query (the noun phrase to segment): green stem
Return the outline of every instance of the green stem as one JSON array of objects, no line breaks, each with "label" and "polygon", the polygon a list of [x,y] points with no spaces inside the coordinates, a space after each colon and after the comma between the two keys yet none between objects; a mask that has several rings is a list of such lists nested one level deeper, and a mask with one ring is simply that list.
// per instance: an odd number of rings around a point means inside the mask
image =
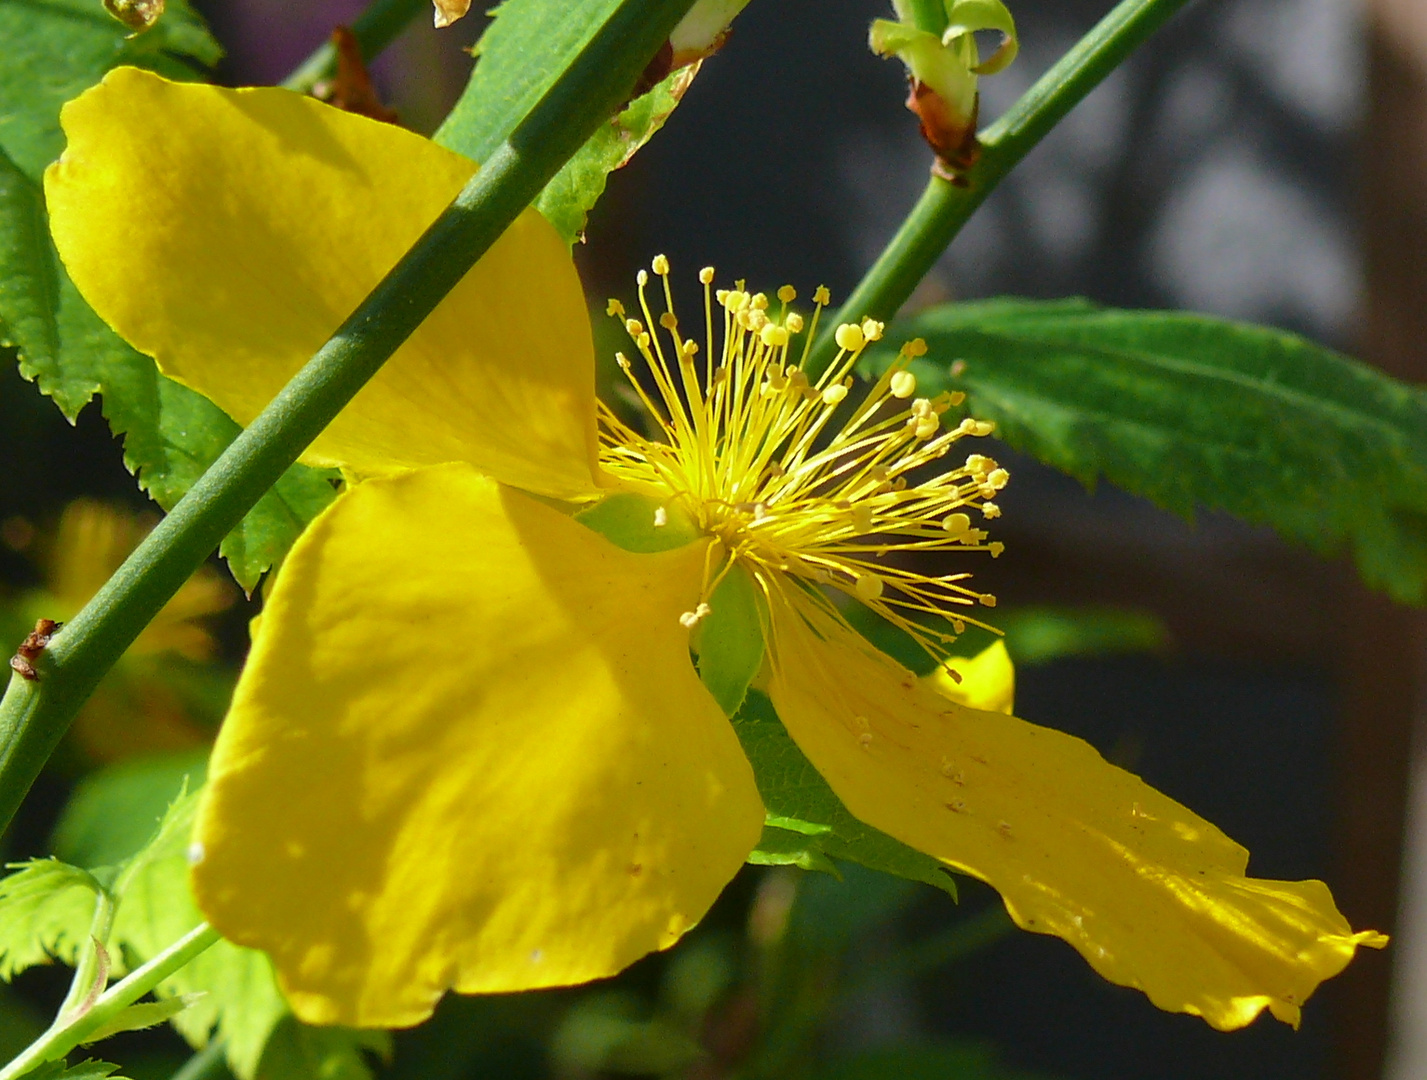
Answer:
[{"label": "green stem", "polygon": [[975,210],[1006,175],[1080,101],[1188,1],[1184,0],[1122,0],[1006,113],[981,135],[982,155],[957,185],[934,175],[902,225],[837,314],[827,322],[807,364],[810,376],[822,373],[837,352],[832,335],[838,325],[868,317],[887,322],[893,318]]},{"label": "green stem", "polygon": [[83,1003],[93,989],[99,972],[101,955],[100,950],[106,946],[111,932],[115,909],[113,896],[105,889],[97,893],[88,941],[80,946],[76,968],[69,990],[57,1013],[55,1027],[66,1025],[82,1007]]},{"label": "green stem", "polygon": [[61,1059],[107,1025],[122,1011],[156,988],[162,982],[220,939],[219,933],[206,923],[200,923],[197,927],[101,995],[90,1009],[64,1026],[50,1030],[0,1071],[0,1080],[14,1080],[43,1063]]},{"label": "green stem", "polygon": [[[360,47],[363,58],[368,61],[388,46],[422,10],[431,10],[431,0],[373,0],[350,25]],[[332,77],[336,70],[337,56],[335,48],[330,39],[317,48],[281,85],[301,93],[309,93],[318,82]]]},{"label": "green stem", "polygon": [[77,711],[103,675],[209,554],[480,258],[561,167],[625,101],[635,82],[693,0],[623,0],[571,65],[490,156],[453,202],[317,353],[186,494],[78,615],[55,637],[37,662],[38,680],[13,676],[0,708],[0,830],[5,827]]}]

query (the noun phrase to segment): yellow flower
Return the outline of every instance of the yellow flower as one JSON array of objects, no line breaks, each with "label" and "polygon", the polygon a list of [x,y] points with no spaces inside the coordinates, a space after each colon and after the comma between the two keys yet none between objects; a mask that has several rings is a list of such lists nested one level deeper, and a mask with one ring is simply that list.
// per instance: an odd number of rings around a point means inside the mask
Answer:
[{"label": "yellow flower", "polygon": [[[229,939],[270,952],[295,1010],[307,1021],[393,1026],[420,1021],[447,988],[476,993],[568,984],[610,975],[696,924],[758,839],[765,812],[734,731],[689,662],[690,645],[721,575],[743,574],[761,597],[768,641],[768,691],[791,735],[855,815],[998,889],[1021,926],[1066,938],[1109,980],[1142,988],[1156,1004],[1232,1029],[1266,1008],[1290,1023],[1313,988],[1380,935],[1352,933],[1323,884],[1245,878],[1247,853],[1210,824],[1104,760],[1084,742],[1001,713],[961,707],[864,643],[825,597],[838,589],[944,648],[910,617],[982,601],[958,579],[915,575],[879,551],[989,547],[970,517],[1005,479],[991,461],[973,456],[924,482],[904,476],[986,426],[942,423],[950,400],[919,398],[907,372],[891,372],[834,431],[851,361],[880,325],[841,326],[836,367],[811,385],[796,362],[799,316],[742,287],[706,295],[704,317],[688,339],[664,302],[627,324],[652,382],[660,439],[644,438],[596,404],[590,327],[568,252],[539,216],[526,212],[314,445],[309,459],[342,465],[355,482],[296,543],[276,581],[212,763],[200,817],[194,881],[203,909]],[[438,213],[476,166],[418,137],[281,91],[180,86],[122,68],[64,110],[69,150],[46,177],[54,234],[69,272],[101,316],[163,367],[247,423]],[[567,513],[612,491],[643,492],[657,551],[622,550]]]},{"label": "yellow flower", "polygon": [[[234,590],[206,566],[187,581],[134,642],[77,715],[69,737],[93,761],[106,762],[140,753],[194,749],[208,744],[212,733],[195,724],[189,708],[164,676],[161,666],[175,655],[196,663],[210,659],[216,644],[201,619],[226,609],[233,602]],[[63,623],[77,613],[119,567],[151,527],[153,522],[129,511],[82,498],[66,505],[54,533],[42,550],[43,587],[19,596],[16,609],[26,627],[43,617]]]}]

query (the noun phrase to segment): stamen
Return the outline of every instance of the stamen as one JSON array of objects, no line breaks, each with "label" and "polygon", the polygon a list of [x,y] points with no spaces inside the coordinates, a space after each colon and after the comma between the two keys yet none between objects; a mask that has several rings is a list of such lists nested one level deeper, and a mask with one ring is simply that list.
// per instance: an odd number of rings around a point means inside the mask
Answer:
[{"label": "stamen", "polygon": [[687,629],[691,629],[711,613],[710,606],[705,602],[700,602],[694,610],[683,613],[679,617],[680,624]]},{"label": "stamen", "polygon": [[[635,433],[602,405],[599,412],[601,462],[609,473],[640,488],[668,491],[668,501],[654,511],[655,527],[666,526],[675,500],[716,543],[708,545],[700,604],[679,619],[690,630],[708,615],[708,597],[735,564],[743,565],[765,596],[778,589],[797,602],[829,605],[825,589],[854,597],[906,632],[939,661],[947,656],[947,644],[970,623],[965,608],[995,605],[994,597],[964,587],[965,573],[932,576],[899,564],[895,556],[970,549],[998,556],[1004,547],[972,524],[974,512],[989,520],[1001,515],[992,498],[1010,477],[988,456],[972,454],[960,465],[939,466],[959,439],[990,434],[995,425],[970,418],[943,425],[942,417],[966,396],[956,391],[915,399],[918,380],[907,364],[928,352],[925,340],[910,340],[849,415],[842,407],[854,386],[853,368],[866,346],[882,337],[885,327],[872,318],[837,326],[838,358],[813,381],[806,375],[806,359],[829,294],[824,286],[814,291],[811,319],[788,307],[798,296],[791,285],[776,290],[777,310],[766,293],[749,292],[744,282],[714,291],[714,270],[707,266],[697,275],[704,289],[706,361],[694,368],[700,345],[681,336],[670,285],[668,259],[660,255],[650,265],[661,281],[665,309],[652,312],[646,294],[648,272],[638,274],[640,318],[630,318],[617,300],[607,309],[627,330],[647,370],[637,373],[629,356],[615,355],[635,392],[660,425],[655,439]],[[795,336],[806,333],[799,363],[789,355]],[[714,301],[722,311],[722,339],[715,339]],[[930,615],[947,620],[935,629],[922,624]],[[814,588],[793,590],[790,576]]]}]

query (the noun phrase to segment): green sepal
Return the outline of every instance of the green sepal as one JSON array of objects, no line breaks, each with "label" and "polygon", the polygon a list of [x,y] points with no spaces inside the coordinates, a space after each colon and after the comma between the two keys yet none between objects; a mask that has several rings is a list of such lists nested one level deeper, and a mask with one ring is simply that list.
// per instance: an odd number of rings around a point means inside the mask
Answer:
[{"label": "green sepal", "polygon": [[[1100,477],[1190,519],[1200,507],[1227,512],[1255,524],[1264,524],[1326,556],[1349,549],[1365,582],[1408,604],[1427,601],[1427,392],[1305,339],[1282,331],[1194,314],[1106,309],[1081,300],[1043,302],[1003,299],[941,306],[888,328],[886,342],[924,337],[929,353],[911,364],[924,394],[964,390],[970,414],[997,423],[997,435],[1012,446],[1093,486]],[[869,376],[883,372],[895,354],[879,347],[864,358],[860,369]]]},{"label": "green sepal", "polygon": [[592,506],[577,513],[575,519],[604,536],[617,546],[628,551],[646,553],[672,550],[697,542],[703,535],[690,515],[675,501],[637,493],[621,492],[606,497]]},{"label": "green sepal", "polygon": [[[954,897],[958,894],[953,876],[943,864],[864,823],[851,814],[789,736],[767,696],[757,690],[750,690],[732,722],[753,768],[757,785],[773,827],[801,837],[808,861],[824,858],[847,861],[903,878],[930,884]],[[775,834],[770,842],[783,845],[784,852],[797,840]]]},{"label": "green sepal", "polygon": [[766,823],[757,846],[748,856],[746,861],[751,864],[772,866],[793,865],[805,870],[827,873],[840,878],[841,874],[836,865],[821,849],[817,841],[817,836],[801,831],[786,829]]},{"label": "green sepal", "polygon": [[736,564],[730,567],[709,598],[709,613],[699,624],[696,644],[700,677],[727,716],[732,717],[739,709],[751,684],[762,666],[765,653],[764,620],[757,588],[752,577],[742,565]]}]

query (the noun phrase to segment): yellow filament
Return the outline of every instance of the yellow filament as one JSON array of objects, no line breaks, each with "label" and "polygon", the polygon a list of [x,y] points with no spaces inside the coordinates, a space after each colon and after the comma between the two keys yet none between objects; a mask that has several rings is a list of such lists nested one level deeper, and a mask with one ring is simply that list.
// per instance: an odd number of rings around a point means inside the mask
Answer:
[{"label": "yellow filament", "polygon": [[[940,660],[954,635],[925,626],[926,616],[942,616],[957,634],[975,620],[964,613],[971,605],[994,606],[995,598],[963,586],[967,573],[930,575],[898,565],[890,556],[949,550],[1000,553],[1004,546],[973,525],[973,513],[990,520],[1001,512],[991,499],[1010,477],[986,455],[974,454],[914,482],[911,474],[942,461],[962,438],[989,435],[995,425],[969,418],[944,424],[942,415],[965,399],[959,392],[911,400],[918,383],[907,365],[928,350],[923,340],[910,341],[859,403],[847,403],[855,365],[869,344],[882,337],[883,325],[871,319],[836,327],[837,357],[815,382],[802,370],[822,309],[830,300],[826,287],[816,289],[811,319],[789,309],[797,294],[790,285],[778,289],[776,312],[765,293],[749,293],[741,280],[731,289],[713,289],[713,268],[698,273],[704,293],[705,361],[695,365],[699,346],[681,336],[668,278],[669,262],[662,254],[651,265],[662,286],[663,311],[653,313],[646,294],[648,272],[638,274],[640,319],[627,318],[620,302],[611,300],[608,313],[622,320],[646,368],[653,395],[622,353],[616,358],[659,428],[654,438],[633,431],[604,406],[600,410],[601,464],[616,480],[678,501],[706,534],[716,537],[722,569],[706,568],[703,601],[735,562],[743,563],[766,595],[804,581],[803,594],[829,602],[817,587],[828,586],[857,599],[908,633]],[[790,347],[807,326],[800,362],[790,362]],[[721,348],[716,340],[715,303],[721,311]],[[667,352],[658,338],[662,329],[673,346]]]}]

